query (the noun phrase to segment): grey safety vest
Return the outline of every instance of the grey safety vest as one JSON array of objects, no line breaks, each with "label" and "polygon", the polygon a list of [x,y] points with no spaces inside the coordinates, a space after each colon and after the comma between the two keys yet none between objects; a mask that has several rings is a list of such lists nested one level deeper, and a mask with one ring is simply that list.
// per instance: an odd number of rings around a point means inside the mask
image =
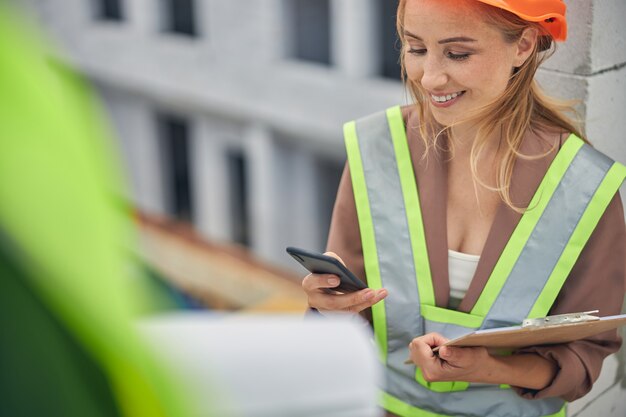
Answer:
[{"label": "grey safety vest", "polygon": [[408,345],[414,337],[435,331],[450,339],[480,329],[518,325],[527,317],[541,317],[547,315],[564,282],[600,218],[626,176],[626,167],[613,161],[572,134],[556,156],[500,257],[481,295],[470,313],[436,307],[418,193],[400,106],[344,125],[344,132],[362,242],[365,269],[369,288],[388,288],[389,296],[372,307],[375,338],[387,370],[381,403],[385,409],[404,417],[487,416],[553,417],[565,415],[564,401],[558,397],[527,401],[505,386],[459,382],[426,382],[418,368],[403,363],[409,356]]}]

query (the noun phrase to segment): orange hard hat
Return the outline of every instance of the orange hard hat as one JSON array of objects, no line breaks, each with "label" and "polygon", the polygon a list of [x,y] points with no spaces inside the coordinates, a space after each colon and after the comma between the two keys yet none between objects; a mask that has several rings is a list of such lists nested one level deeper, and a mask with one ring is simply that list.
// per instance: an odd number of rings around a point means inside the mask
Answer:
[{"label": "orange hard hat", "polygon": [[567,36],[567,23],[565,18],[566,6],[563,0],[477,0],[486,4],[506,10],[514,14],[527,21],[538,22],[545,28],[555,41],[564,41]]}]

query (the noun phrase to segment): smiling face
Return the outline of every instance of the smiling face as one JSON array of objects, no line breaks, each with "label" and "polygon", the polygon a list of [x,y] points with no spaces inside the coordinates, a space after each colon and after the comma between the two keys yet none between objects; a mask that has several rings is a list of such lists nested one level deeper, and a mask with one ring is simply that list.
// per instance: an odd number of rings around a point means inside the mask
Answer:
[{"label": "smiling face", "polygon": [[467,116],[471,111],[479,109],[493,102],[501,96],[508,84],[514,67],[520,66],[530,53],[522,41],[508,42],[497,28],[487,24],[474,0],[407,0],[404,12],[403,33],[405,41],[404,50],[404,62],[408,80],[419,88],[424,98],[424,103],[431,111],[436,121],[442,125],[447,126]]}]

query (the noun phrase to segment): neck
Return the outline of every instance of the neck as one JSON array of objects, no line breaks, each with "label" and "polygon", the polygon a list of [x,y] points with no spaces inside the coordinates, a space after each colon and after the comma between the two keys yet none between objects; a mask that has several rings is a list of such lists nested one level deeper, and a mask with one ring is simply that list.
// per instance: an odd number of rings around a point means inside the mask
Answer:
[{"label": "neck", "polygon": [[[451,134],[449,135],[449,139],[453,144],[455,150],[455,154],[459,156],[464,155],[469,156],[477,135],[478,131],[477,127],[473,125],[464,124],[451,127]],[[488,154],[495,154],[499,146],[500,138],[499,130],[494,131],[486,139],[484,151]]]}]

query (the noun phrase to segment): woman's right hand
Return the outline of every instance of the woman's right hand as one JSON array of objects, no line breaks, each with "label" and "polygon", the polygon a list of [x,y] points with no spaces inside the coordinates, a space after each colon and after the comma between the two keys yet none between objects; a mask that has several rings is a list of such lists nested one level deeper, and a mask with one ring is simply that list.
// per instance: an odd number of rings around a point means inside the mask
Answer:
[{"label": "woman's right hand", "polygon": [[[388,293],[386,289],[373,290],[369,288],[350,293],[329,293],[328,291],[339,285],[339,277],[332,274],[309,274],[302,280],[302,286],[308,297],[308,302],[309,306],[316,309],[322,313],[327,312],[343,312],[358,313],[365,309],[370,307],[385,298]],[[335,254],[328,251],[325,255],[333,256],[343,263],[343,261]]]}]

